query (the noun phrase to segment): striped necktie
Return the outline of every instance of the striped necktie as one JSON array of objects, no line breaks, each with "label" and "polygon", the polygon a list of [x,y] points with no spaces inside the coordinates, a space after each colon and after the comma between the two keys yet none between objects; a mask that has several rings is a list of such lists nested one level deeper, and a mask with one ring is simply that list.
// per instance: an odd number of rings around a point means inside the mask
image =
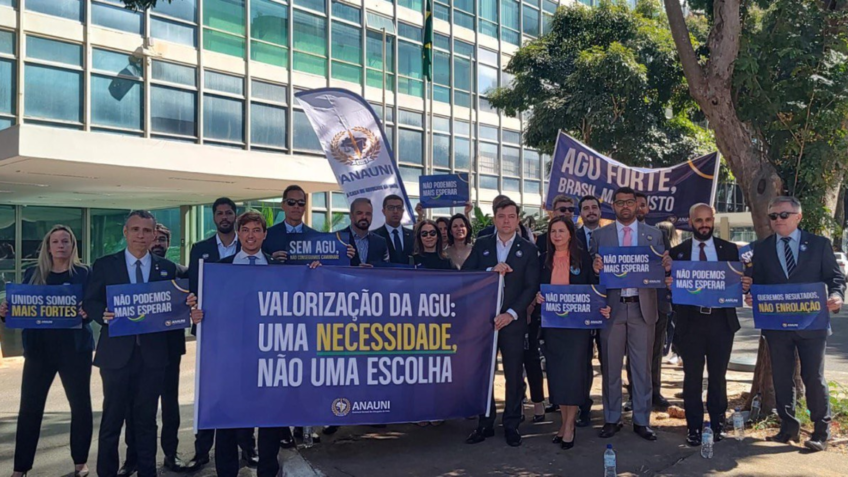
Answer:
[{"label": "striped necktie", "polygon": [[783,237],[782,239],[784,250],[786,266],[787,278],[793,273],[796,267],[795,257],[792,250],[790,246],[791,237]]}]

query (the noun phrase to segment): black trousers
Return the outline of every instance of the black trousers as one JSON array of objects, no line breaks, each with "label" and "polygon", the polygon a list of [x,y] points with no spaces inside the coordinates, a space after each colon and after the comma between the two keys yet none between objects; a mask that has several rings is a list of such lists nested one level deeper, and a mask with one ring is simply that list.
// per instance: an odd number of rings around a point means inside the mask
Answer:
[{"label": "black trousers", "polygon": [[[165,369],[164,379],[161,398],[162,428],[160,439],[163,452],[166,457],[176,457],[178,446],[178,432],[180,424],[180,418],[178,397],[179,393],[179,376],[181,356],[177,355],[169,358],[169,363]],[[137,463],[137,454],[134,441],[135,437],[134,430],[129,426],[132,421],[128,418],[125,439],[127,447],[126,462]]]},{"label": "black trousers", "polygon": [[544,376],[541,364],[540,341],[540,336],[541,320],[531,320],[528,326],[527,341],[527,348],[524,352],[524,366],[530,390],[532,403],[542,403],[544,400]]},{"label": "black trousers", "polygon": [[[655,398],[661,396],[661,375],[663,351],[668,325],[669,315],[660,312],[655,327],[655,332],[652,351],[651,362],[651,375],[653,395]],[[628,356],[626,367],[628,382],[626,386],[629,395],[631,391],[632,376],[629,357]]]},{"label": "black trousers", "polygon": [[689,432],[703,429],[704,413],[704,404],[702,398],[703,375],[705,361],[708,373],[707,409],[712,424],[719,423],[723,425],[728,405],[726,386],[726,374],[732,349],[734,333],[730,330],[724,317],[711,315],[696,315],[688,312],[685,316],[678,315],[678,319],[684,319],[688,321],[685,334],[676,336],[683,361],[684,377],[683,388],[684,408]]},{"label": "black trousers", "polygon": [[[209,456],[215,442],[216,431],[213,429],[198,430],[198,432],[195,436],[195,456]],[[254,433],[254,429],[249,428],[243,429],[236,429],[236,438],[238,447],[245,453],[252,456],[257,453]]]},{"label": "black trousers", "polygon": [[97,476],[102,477],[114,477],[119,469],[119,447],[121,431],[126,418],[128,429],[133,429],[134,443],[137,455],[138,477],[156,477],[156,436],[157,432],[156,417],[159,399],[163,386],[165,369],[144,366],[139,347],[136,347],[127,366],[119,369],[100,369],[103,385],[104,401],[99,436],[99,447],[97,463]]},{"label": "black trousers", "polygon": [[[219,477],[236,477],[239,470],[239,436],[249,432],[252,436],[253,429],[219,429],[215,431],[215,452],[216,472]],[[278,457],[282,435],[282,428],[260,428],[258,433],[259,459],[257,470],[257,477],[275,477],[280,469]]]},{"label": "black trousers", "polygon": [[[517,326],[517,323],[512,323],[498,333],[498,348],[501,354],[503,368],[505,380],[505,406],[502,421],[505,430],[517,430],[519,425],[522,412],[524,351],[524,334],[519,327],[513,330],[507,329],[512,326]],[[495,398],[492,394],[491,411],[487,417],[484,413],[479,416],[478,428],[494,428],[496,412]]]},{"label": "black trousers", "polygon": [[790,331],[764,330],[762,333],[768,344],[771,358],[777,410],[781,420],[781,432],[796,436],[800,431],[800,423],[795,416],[796,398],[796,391],[794,383],[795,355],[796,349],[799,355],[801,370],[801,377],[806,389],[806,400],[814,430],[811,439],[824,441],[830,438],[831,413],[828,387],[824,375],[824,369],[826,346],[826,336],[816,337],[803,337],[798,332]]},{"label": "black trousers", "polygon": [[[589,354],[587,374],[588,378],[586,382],[586,387],[585,392],[586,400],[583,405],[580,406],[580,413],[590,413],[594,401],[591,397],[591,389],[593,385],[594,377],[594,372],[592,359],[594,354],[594,348],[591,344],[589,347]],[[601,371],[601,375],[603,375],[603,366],[601,348],[600,330],[594,330],[592,337],[592,339],[597,347]]]},{"label": "black trousers", "polygon": [[21,396],[16,435],[14,463],[14,472],[27,472],[32,468],[39,438],[46,400],[55,375],[59,373],[71,410],[70,446],[71,455],[75,465],[87,463],[93,431],[92,408],[90,392],[92,361],[92,351],[77,352],[60,352],[43,356],[27,357],[24,362],[21,390]]}]

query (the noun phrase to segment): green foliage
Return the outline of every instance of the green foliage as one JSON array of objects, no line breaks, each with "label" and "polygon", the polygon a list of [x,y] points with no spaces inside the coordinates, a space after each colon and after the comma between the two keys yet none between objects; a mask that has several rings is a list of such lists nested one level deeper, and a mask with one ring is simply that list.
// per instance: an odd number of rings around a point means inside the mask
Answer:
[{"label": "green foliage", "polygon": [[344,220],[347,214],[339,212],[335,212],[331,214],[331,221],[324,224],[321,231],[325,233],[336,231],[336,230]]},{"label": "green foliage", "polygon": [[155,7],[158,2],[167,2],[167,3],[184,1],[186,0],[121,0],[126,6],[127,8],[135,10],[146,10],[144,9]]},{"label": "green foliage", "polygon": [[804,208],[803,228],[818,232],[834,229],[833,211],[822,206],[825,194],[842,184],[848,164],[848,24],[845,0],[834,1],[832,10],[819,0],[775,0],[759,13],[747,17],[734,76],[735,95],[738,99],[738,113],[741,120],[751,125],[763,147],[766,156],[775,166],[784,183],[786,192],[799,198]]},{"label": "green foliage", "polygon": [[661,166],[677,163],[696,155],[705,153],[714,147],[711,134],[694,122],[700,120],[698,108],[689,96],[665,16],[657,0],[641,0],[634,12],[625,6],[606,2],[592,9],[575,6],[558,8],[550,32],[522,47],[509,63],[507,70],[515,76],[513,84],[490,93],[490,103],[510,115],[533,110],[525,130],[526,144],[551,154],[559,129],[564,130],[596,149],[628,164],[640,166]]},{"label": "green foliage", "polygon": [[480,207],[475,205],[473,212],[472,229],[472,236],[476,237],[479,232],[489,226],[493,224],[493,219],[489,214],[484,214]]},{"label": "green foliage", "polygon": [[260,214],[265,218],[266,224],[269,227],[273,226],[275,221],[275,209],[270,206],[263,204],[261,208]]}]

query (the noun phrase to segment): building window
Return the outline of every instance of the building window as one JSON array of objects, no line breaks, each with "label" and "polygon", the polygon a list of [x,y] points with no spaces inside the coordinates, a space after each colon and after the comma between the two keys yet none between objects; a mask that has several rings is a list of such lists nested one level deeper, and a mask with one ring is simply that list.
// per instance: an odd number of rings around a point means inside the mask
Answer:
[{"label": "building window", "polygon": [[244,0],[204,0],[203,7],[204,27],[203,48],[212,51],[228,55],[244,58],[245,52],[245,31],[246,27],[245,16],[245,5]]},{"label": "building window", "polygon": [[251,142],[253,147],[283,149],[287,148],[287,97],[288,91],[286,86],[257,81],[253,79],[251,87]]},{"label": "building window", "polygon": [[284,3],[271,0],[251,0],[250,6],[251,10],[251,60],[286,68],[288,67],[288,6]]},{"label": "building window", "polygon": [[143,111],[144,97],[142,80],[143,76],[142,62],[125,53],[120,53],[99,49],[93,49],[93,59],[91,81],[91,125],[139,132],[143,131]]},{"label": "building window", "polygon": [[181,0],[179,1],[166,2],[158,1],[156,7],[150,10],[150,33],[152,37],[193,47],[197,47],[197,37],[196,32],[197,26],[197,0]]},{"label": "building window", "polygon": [[334,19],[332,26],[332,78],[362,85],[362,31],[360,26],[347,24]]},{"label": "building window", "polygon": [[496,39],[498,38],[498,0],[479,0],[479,6],[480,12],[479,16],[478,29],[479,33],[483,34]]},{"label": "building window", "polygon": [[437,134],[433,134],[433,162],[435,167],[450,168],[450,154],[451,138],[449,135]]},{"label": "building window", "polygon": [[26,0],[26,10],[46,14],[80,22],[84,22],[84,10],[82,0]]},{"label": "building window", "polygon": [[491,190],[499,190],[498,177],[496,176],[481,175],[479,178],[481,188]]},{"label": "building window", "polygon": [[82,65],[82,45],[62,42],[27,35],[27,62],[25,66],[25,115],[29,118],[56,121],[73,126],[82,125],[82,102],[83,88]]},{"label": "building window", "polygon": [[[208,140],[221,141],[229,143],[244,143],[244,79],[239,77],[210,71],[204,71],[205,86],[203,110],[204,114],[204,138]],[[214,94],[208,93],[215,90]]]},{"label": "building window", "polygon": [[122,3],[106,0],[92,0],[91,5],[91,22],[96,25],[112,29],[140,35],[144,33],[142,13],[124,8]]},{"label": "building window", "polygon": [[410,9],[417,12],[423,12],[423,0],[398,0],[397,4],[402,7]]},{"label": "building window", "polygon": [[503,176],[520,176],[520,149],[516,147],[503,146],[502,150],[503,158],[501,163],[502,163]]},{"label": "building window", "polygon": [[321,13],[326,15],[326,5],[324,0],[295,0],[295,5],[301,7],[307,8]]},{"label": "building window", "polygon": [[293,26],[294,50],[294,69],[300,71],[326,77],[327,73],[327,44],[326,37],[327,19],[304,11],[295,10]]},{"label": "building window", "polygon": [[484,142],[479,142],[479,151],[478,155],[479,159],[479,173],[499,174],[498,145]]},{"label": "building window", "polygon": [[[383,85],[383,36],[382,31],[367,30],[366,36],[366,85],[372,87],[382,89]],[[394,58],[394,49],[395,37],[387,33],[385,49],[386,61],[386,75],[385,82],[387,91],[394,91],[394,73],[396,69]]]},{"label": "building window", "polygon": [[15,124],[15,96],[16,74],[16,62],[14,61],[15,49],[15,39],[14,32],[4,30],[0,30],[0,130],[10,127]]},{"label": "building window", "polygon": [[197,95],[196,88],[197,80],[195,68],[172,63],[153,60],[152,65],[151,106],[151,121],[152,131],[161,135],[177,136],[194,139],[197,135],[196,125],[197,111],[196,105]]},{"label": "building window", "polygon": [[520,4],[513,0],[501,0],[501,40],[519,47],[521,43],[519,30],[520,26]]},{"label": "building window", "polygon": [[294,128],[294,148],[311,152],[324,153],[320,141],[306,115],[302,110],[294,110],[293,120]]},{"label": "building window", "polygon": [[540,33],[540,14],[539,10],[526,4],[522,5],[523,17],[523,31],[526,36],[538,37]]},{"label": "building window", "polygon": [[423,131],[412,130],[401,128],[399,134],[399,153],[397,158],[398,162],[414,164],[419,165],[423,165]]},{"label": "building window", "polygon": [[541,170],[540,157],[538,152],[524,148],[524,177],[530,179],[541,179]]}]

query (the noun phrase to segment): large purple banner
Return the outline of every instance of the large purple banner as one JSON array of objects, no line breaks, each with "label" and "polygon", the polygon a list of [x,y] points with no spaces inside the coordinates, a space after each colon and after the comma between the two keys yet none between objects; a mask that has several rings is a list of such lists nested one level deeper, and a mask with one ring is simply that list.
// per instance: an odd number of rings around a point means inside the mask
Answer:
[{"label": "large purple banner", "polygon": [[493,319],[499,307],[500,278],[496,273],[357,268],[353,267],[253,266],[203,264],[200,285],[204,319],[199,328],[195,421],[199,429],[289,426],[379,424],[462,418],[485,412],[491,391],[494,328]]},{"label": "large purple banner", "polygon": [[612,208],[613,194],[616,188],[627,186],[648,196],[650,211],[645,220],[652,225],[665,220],[673,222],[678,229],[688,229],[689,208],[698,202],[712,204],[715,196],[717,171],[719,164],[718,153],[712,153],[669,168],[644,168],[630,167],[603,155],[564,133],[560,132],[555,149],[546,199],[546,208],[552,211],[554,198],[561,194],[579,199],[585,195],[592,195],[600,199],[603,219],[616,219]]}]

